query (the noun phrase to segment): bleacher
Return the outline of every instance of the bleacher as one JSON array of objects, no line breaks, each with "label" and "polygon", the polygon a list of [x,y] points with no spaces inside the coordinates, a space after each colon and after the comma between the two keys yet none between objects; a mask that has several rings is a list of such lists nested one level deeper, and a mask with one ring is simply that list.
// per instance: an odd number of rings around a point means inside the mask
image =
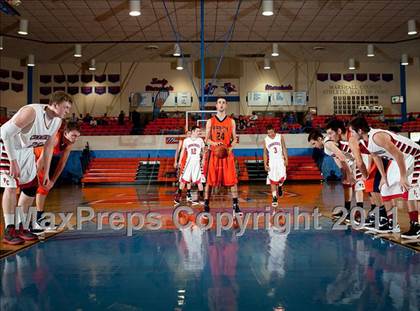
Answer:
[{"label": "bleacher", "polygon": [[[325,126],[332,117],[331,115],[318,115],[313,117],[312,127],[316,128],[325,128]],[[370,127],[378,128],[387,129],[388,127],[387,123],[381,122],[377,117],[371,116],[366,117],[366,118],[369,123]],[[336,119],[344,121],[346,124],[354,117],[350,115],[336,115]]]},{"label": "bleacher", "polygon": [[83,122],[81,125],[81,134],[85,136],[93,136],[126,135],[130,135],[132,129],[132,125],[131,121],[127,118],[125,120],[124,125],[118,125],[118,118],[107,118],[104,120],[108,123],[106,125],[102,125],[98,124],[97,126],[92,126],[88,123]]},{"label": "bleacher", "polygon": [[[173,167],[173,158],[97,158],[92,160],[87,170],[82,179],[82,183],[97,183],[101,184],[108,183],[118,183],[137,184],[151,182],[164,183],[177,181],[176,173]],[[296,156],[294,157],[289,157],[289,163],[287,170],[288,180],[295,180],[318,181],[322,179],[321,173],[312,158],[308,156]],[[245,182],[258,180],[264,181],[267,173],[264,170],[263,162],[262,158],[248,157],[237,157],[238,171],[238,179]]]},{"label": "bleacher", "polygon": [[174,134],[180,134],[184,132],[185,124],[185,118],[159,118],[154,120],[147,124],[144,130],[144,134],[147,135],[153,135]]}]

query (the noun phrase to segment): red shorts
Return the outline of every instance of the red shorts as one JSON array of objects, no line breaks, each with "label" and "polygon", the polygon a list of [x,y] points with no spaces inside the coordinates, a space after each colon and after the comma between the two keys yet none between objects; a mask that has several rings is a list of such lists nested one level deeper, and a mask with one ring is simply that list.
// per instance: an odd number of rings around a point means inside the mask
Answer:
[{"label": "red shorts", "polygon": [[238,182],[235,165],[234,154],[231,152],[226,159],[221,159],[217,157],[212,152],[210,155],[207,171],[207,183],[211,186],[235,186]]}]

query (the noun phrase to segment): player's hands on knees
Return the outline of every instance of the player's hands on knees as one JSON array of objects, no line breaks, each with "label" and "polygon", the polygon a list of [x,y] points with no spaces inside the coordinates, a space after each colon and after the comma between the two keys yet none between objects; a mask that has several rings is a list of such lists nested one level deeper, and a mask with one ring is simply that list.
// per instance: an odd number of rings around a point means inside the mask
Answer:
[{"label": "player's hands on knees", "polygon": [[19,164],[18,166],[17,160],[12,160],[10,163],[9,175],[14,178],[19,178],[20,176],[20,171]]},{"label": "player's hands on knees", "polygon": [[42,186],[46,187],[50,182],[50,180],[48,174],[45,174],[43,179],[42,182]]},{"label": "player's hands on knees", "polygon": [[400,184],[403,190],[405,191],[409,191],[409,190],[411,187],[406,177],[401,177],[400,182]]},{"label": "player's hands on knees", "polygon": [[47,184],[43,186],[45,187],[43,188],[46,188],[47,191],[51,190],[53,188],[54,184],[54,182],[49,180]]}]

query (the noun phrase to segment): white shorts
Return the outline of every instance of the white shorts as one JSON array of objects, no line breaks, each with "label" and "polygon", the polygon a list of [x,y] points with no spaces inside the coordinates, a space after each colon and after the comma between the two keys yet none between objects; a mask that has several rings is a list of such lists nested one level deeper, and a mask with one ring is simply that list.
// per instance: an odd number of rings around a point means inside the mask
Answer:
[{"label": "white shorts", "polygon": [[7,171],[0,171],[0,188],[15,188],[33,181],[36,177],[37,172],[36,167],[36,162],[34,153],[32,148],[26,148],[22,149],[16,150],[16,158],[18,165],[20,169],[20,176],[17,180],[9,175]]},{"label": "white shorts", "polygon": [[276,161],[272,163],[269,162],[269,170],[267,178],[267,184],[271,184],[282,185],[286,179],[286,168],[283,161]]},{"label": "white shorts", "polygon": [[187,183],[201,183],[205,182],[205,178],[203,175],[200,162],[191,162],[186,164],[181,174],[180,181],[180,182]]},{"label": "white shorts", "polygon": [[[399,198],[408,199],[409,193],[402,190],[400,183],[400,173],[397,162],[393,160],[390,160],[387,168],[385,168],[387,176],[388,185],[383,185],[380,190],[381,191],[381,195],[384,201],[388,201],[392,199]],[[405,163],[407,171],[407,178],[409,183],[413,185],[414,161],[414,156],[405,156]]]}]

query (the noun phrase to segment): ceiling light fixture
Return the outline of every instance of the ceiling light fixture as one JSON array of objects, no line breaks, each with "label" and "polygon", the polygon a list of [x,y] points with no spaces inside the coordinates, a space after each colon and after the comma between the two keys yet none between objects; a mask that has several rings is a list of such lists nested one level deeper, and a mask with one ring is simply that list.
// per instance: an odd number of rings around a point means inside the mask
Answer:
[{"label": "ceiling light fixture", "polygon": [[30,67],[34,67],[35,65],[35,59],[33,54],[29,54],[27,60],[27,66]]},{"label": "ceiling light fixture", "polygon": [[349,70],[355,70],[356,68],[356,63],[354,58],[350,58],[349,60],[348,67]]},{"label": "ceiling light fixture", "polygon": [[413,19],[412,19],[408,21],[408,35],[416,35],[417,33],[416,21]]},{"label": "ceiling light fixture", "polygon": [[178,58],[177,61],[176,71],[177,70],[181,70],[185,69],[183,67],[183,60],[182,58]]},{"label": "ceiling light fixture", "polygon": [[280,56],[279,55],[278,49],[278,45],[277,43],[273,43],[272,48],[272,54],[270,54],[274,57]]},{"label": "ceiling light fixture", "polygon": [[265,59],[264,57],[264,70],[268,70],[271,69],[270,63],[270,59],[266,57]]},{"label": "ceiling light fixture", "polygon": [[0,36],[0,50],[3,50],[3,36]]},{"label": "ceiling light fixture", "polygon": [[95,71],[96,69],[96,63],[95,59],[91,59],[90,61],[89,68],[87,68],[91,71]]},{"label": "ceiling light fixture", "polygon": [[18,34],[23,35],[27,35],[28,33],[28,20],[26,19],[21,19],[19,25],[19,29]]},{"label": "ceiling light fixture", "polygon": [[265,16],[272,16],[273,14],[273,1],[271,0],[263,0],[262,3],[262,15]]},{"label": "ceiling light fixture", "polygon": [[372,44],[368,44],[367,49],[367,56],[370,57],[374,57],[375,55],[374,49],[374,45]]},{"label": "ceiling light fixture", "polygon": [[402,54],[401,57],[401,65],[405,66],[409,65],[409,63],[408,54]]},{"label": "ceiling light fixture", "polygon": [[129,3],[130,10],[129,15],[134,17],[139,16],[141,15],[140,6],[140,0],[130,0]]},{"label": "ceiling light fixture", "polygon": [[181,49],[179,45],[179,44],[176,43],[174,46],[174,49],[173,56],[177,57],[181,56]]},{"label": "ceiling light fixture", "polygon": [[82,48],[81,44],[75,44],[74,57],[78,57],[78,58],[82,57]]}]

